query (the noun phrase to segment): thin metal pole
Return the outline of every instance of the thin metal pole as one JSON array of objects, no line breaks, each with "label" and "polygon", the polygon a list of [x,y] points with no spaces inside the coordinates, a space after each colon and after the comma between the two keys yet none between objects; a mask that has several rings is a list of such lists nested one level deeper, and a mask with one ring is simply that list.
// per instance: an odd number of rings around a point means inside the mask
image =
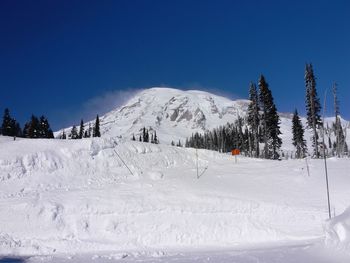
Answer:
[{"label": "thin metal pole", "polygon": [[323,147],[324,165],[325,169],[326,185],[327,189],[327,193],[328,209],[329,219],[331,219],[331,214],[330,201],[329,186],[328,177],[327,160],[325,152],[325,138],[324,123],[325,115],[326,101],[327,89],[326,89],[324,97],[324,101],[323,118],[322,127]]},{"label": "thin metal pole", "polygon": [[198,150],[196,147],[196,161],[197,175],[197,179],[199,179],[198,163]]},{"label": "thin metal pole", "polygon": [[126,164],[119,154],[117,152],[115,149],[113,149],[116,154],[125,166],[129,171],[130,172],[133,177],[134,175],[130,169]]},{"label": "thin metal pole", "polygon": [[305,157],[306,164],[308,176],[310,176],[309,166],[307,161],[307,157]]}]

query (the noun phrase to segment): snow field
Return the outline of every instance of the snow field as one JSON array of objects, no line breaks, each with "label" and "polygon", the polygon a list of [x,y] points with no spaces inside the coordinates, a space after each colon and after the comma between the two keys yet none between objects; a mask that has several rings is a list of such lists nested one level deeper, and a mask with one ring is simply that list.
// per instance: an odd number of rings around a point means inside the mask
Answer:
[{"label": "snow field", "polygon": [[[15,141],[0,136],[0,254],[36,255],[68,253],[80,253],[88,251],[114,251],[119,254],[128,251],[157,251],[179,249],[210,249],[273,242],[290,242],[324,237],[322,225],[327,218],[323,165],[321,160],[309,160],[311,176],[307,176],[305,160],[271,161],[239,157],[236,164],[232,156],[205,150],[198,150],[200,179],[196,178],[196,150],[134,142],[119,143],[115,138],[106,138],[75,140],[37,140],[19,139]],[[340,215],[350,203],[348,187],[350,180],[346,170],[349,165],[349,159],[329,159],[332,210]],[[133,174],[125,166],[118,156],[122,158]]]}]

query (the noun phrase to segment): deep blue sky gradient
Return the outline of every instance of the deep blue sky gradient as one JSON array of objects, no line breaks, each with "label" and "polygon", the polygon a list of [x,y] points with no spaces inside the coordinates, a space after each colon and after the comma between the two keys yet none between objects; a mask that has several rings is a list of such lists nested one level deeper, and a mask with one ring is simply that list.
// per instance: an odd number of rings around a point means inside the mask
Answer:
[{"label": "deep blue sky gradient", "polygon": [[[200,88],[223,94],[228,94],[233,98],[247,98],[249,81],[257,81],[260,74],[264,74],[269,83],[279,112],[293,111],[295,107],[304,114],[304,68],[306,62],[313,62],[319,94],[322,98],[326,88],[331,88],[332,82],[337,81],[342,115],[350,120],[350,1],[251,1],[216,0],[208,1],[173,0],[77,1],[72,0],[30,1],[4,0],[0,2],[0,110],[9,107],[13,116],[23,124],[33,114],[46,114],[54,129],[79,123],[81,116],[87,120],[101,111],[112,109],[113,105],[88,109],[89,102],[97,100],[103,104],[103,98],[120,90],[129,90],[161,85],[185,89]],[[330,116],[333,108],[330,102],[327,111]]]}]

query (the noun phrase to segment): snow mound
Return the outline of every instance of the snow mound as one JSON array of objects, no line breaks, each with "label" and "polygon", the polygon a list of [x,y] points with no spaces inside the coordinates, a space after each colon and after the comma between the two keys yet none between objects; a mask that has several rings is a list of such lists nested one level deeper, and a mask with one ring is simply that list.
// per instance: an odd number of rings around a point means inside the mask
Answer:
[{"label": "snow mound", "polygon": [[326,244],[331,247],[334,248],[341,250],[350,254],[350,207],[345,210],[345,212],[329,221],[326,226]]}]

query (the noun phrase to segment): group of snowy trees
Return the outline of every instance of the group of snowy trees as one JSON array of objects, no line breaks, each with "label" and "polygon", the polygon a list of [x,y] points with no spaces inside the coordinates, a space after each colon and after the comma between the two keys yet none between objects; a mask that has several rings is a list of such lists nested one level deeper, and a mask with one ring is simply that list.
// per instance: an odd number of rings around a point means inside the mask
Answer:
[{"label": "group of snowy trees", "polygon": [[[321,104],[317,93],[316,84],[316,79],[313,70],[312,64],[306,64],[305,71],[306,104],[307,122],[307,128],[311,130],[312,136],[313,157],[318,158],[324,155],[341,157],[349,151],[345,139],[344,130],[341,123],[339,115],[339,102],[337,98],[337,91],[336,84],[333,84],[333,91],[335,120],[331,128],[328,127],[328,123],[325,128],[321,118]],[[295,110],[292,121],[293,125],[292,127],[293,131],[293,144],[296,148],[296,158],[302,158],[306,156],[307,150],[306,142],[304,139],[304,129],[297,111]],[[333,134],[336,140],[333,144],[331,140],[332,134]],[[326,134],[328,137],[328,148],[325,141],[325,140]],[[321,134],[322,140],[320,137],[320,132]]]},{"label": "group of snowy trees", "polygon": [[[271,91],[263,75],[261,75],[258,83],[259,91],[254,83],[250,84],[249,96],[250,102],[248,109],[248,113],[246,118],[239,117],[234,123],[229,123],[225,125],[204,133],[203,135],[196,133],[186,140],[185,146],[188,147],[202,148],[220,151],[221,152],[227,152],[233,149],[238,149],[245,155],[253,157],[263,157],[267,159],[278,159],[280,154],[279,152],[282,142],[280,136],[280,121]],[[263,149],[260,151],[260,144],[263,144]]]},{"label": "group of snowy trees", "polygon": [[[255,84],[251,82],[249,93],[250,105],[249,103],[248,109],[247,124],[252,135],[249,145],[249,150],[250,156],[259,157],[263,157],[267,159],[279,159],[279,150],[282,144],[282,139],[278,136],[281,134],[280,129],[280,121],[271,91],[263,75],[261,75],[258,83],[259,89],[258,91]],[[264,145],[262,151],[260,150],[259,143],[263,143]]]},{"label": "group of snowy trees", "polygon": [[234,123],[228,123],[225,125],[206,132],[204,134],[200,134],[197,132],[187,139],[186,138],[185,147],[199,148],[213,150],[221,152],[228,152],[234,149],[240,149],[241,152],[249,156],[249,144],[252,140],[252,133],[248,131],[248,127],[245,123],[243,118],[239,117]]},{"label": "group of snowy trees", "polygon": [[[139,135],[139,141],[142,142],[148,142],[156,144],[159,144],[159,140],[157,136],[157,134],[155,130],[153,132],[151,129],[151,131],[145,127],[143,127],[142,132],[143,133]],[[135,141],[136,141],[135,135],[133,133],[132,140]],[[150,136],[151,133],[151,138]]]},{"label": "group of snowy trees", "polygon": [[[196,133],[186,140],[185,147],[203,148],[223,152],[228,152],[234,149],[239,149],[243,154],[253,157],[260,157],[268,159],[278,159],[280,155],[280,148],[282,144],[280,128],[280,119],[273,98],[271,91],[263,75],[261,75],[258,82],[258,89],[253,82],[250,84],[249,95],[250,102],[247,115],[245,119],[240,117],[233,123],[222,126],[202,134]],[[305,73],[307,127],[312,133],[313,158],[320,158],[323,154],[341,157],[348,153],[348,147],[346,143],[346,132],[341,123],[339,111],[339,103],[337,97],[336,85],[334,83],[333,90],[335,116],[335,120],[331,128],[325,127],[321,119],[321,105],[320,100],[317,94],[315,78],[312,65],[306,63]],[[295,109],[292,120],[292,140],[296,150],[295,155],[296,158],[303,158],[308,154],[307,145],[304,136],[305,130],[303,126],[297,110]],[[328,137],[328,151],[326,152],[327,145],[324,140],[326,134]],[[336,141],[330,141],[333,134]],[[322,142],[320,139],[320,132],[322,132]]]},{"label": "group of snowy trees", "polygon": [[49,124],[48,120],[44,115],[39,118],[34,115],[32,115],[30,120],[25,124],[23,130],[21,128],[19,123],[15,119],[11,117],[10,112],[7,107],[4,112],[3,120],[1,128],[1,134],[5,136],[19,137],[32,138],[55,138]]},{"label": "group of snowy trees", "polygon": [[[100,128],[100,124],[99,115],[97,115],[96,118],[94,126],[92,127],[90,122],[88,127],[86,130],[84,124],[83,119],[81,119],[79,130],[77,128],[74,124],[68,136],[69,139],[78,139],[94,137],[101,137]],[[60,135],[59,134],[59,139],[67,139],[67,136],[64,129]]]},{"label": "group of snowy trees", "polygon": [[[316,83],[312,65],[310,64],[306,64],[305,73],[306,101],[307,123],[307,128],[312,129],[312,137],[313,157],[318,158],[324,155],[334,155],[341,157],[348,153],[348,147],[345,140],[346,136],[346,129],[344,133],[340,118],[339,103],[337,96],[337,88],[335,82],[333,85],[332,93],[333,91],[335,120],[333,123],[332,128],[325,126],[321,119],[321,105],[320,100],[317,94]],[[293,141],[299,150],[305,151],[300,138],[296,141]],[[327,135],[329,143],[327,152],[327,146],[325,140],[325,135]],[[334,135],[335,141],[332,145],[331,138],[332,132]],[[322,135],[320,139],[320,131]]]}]

